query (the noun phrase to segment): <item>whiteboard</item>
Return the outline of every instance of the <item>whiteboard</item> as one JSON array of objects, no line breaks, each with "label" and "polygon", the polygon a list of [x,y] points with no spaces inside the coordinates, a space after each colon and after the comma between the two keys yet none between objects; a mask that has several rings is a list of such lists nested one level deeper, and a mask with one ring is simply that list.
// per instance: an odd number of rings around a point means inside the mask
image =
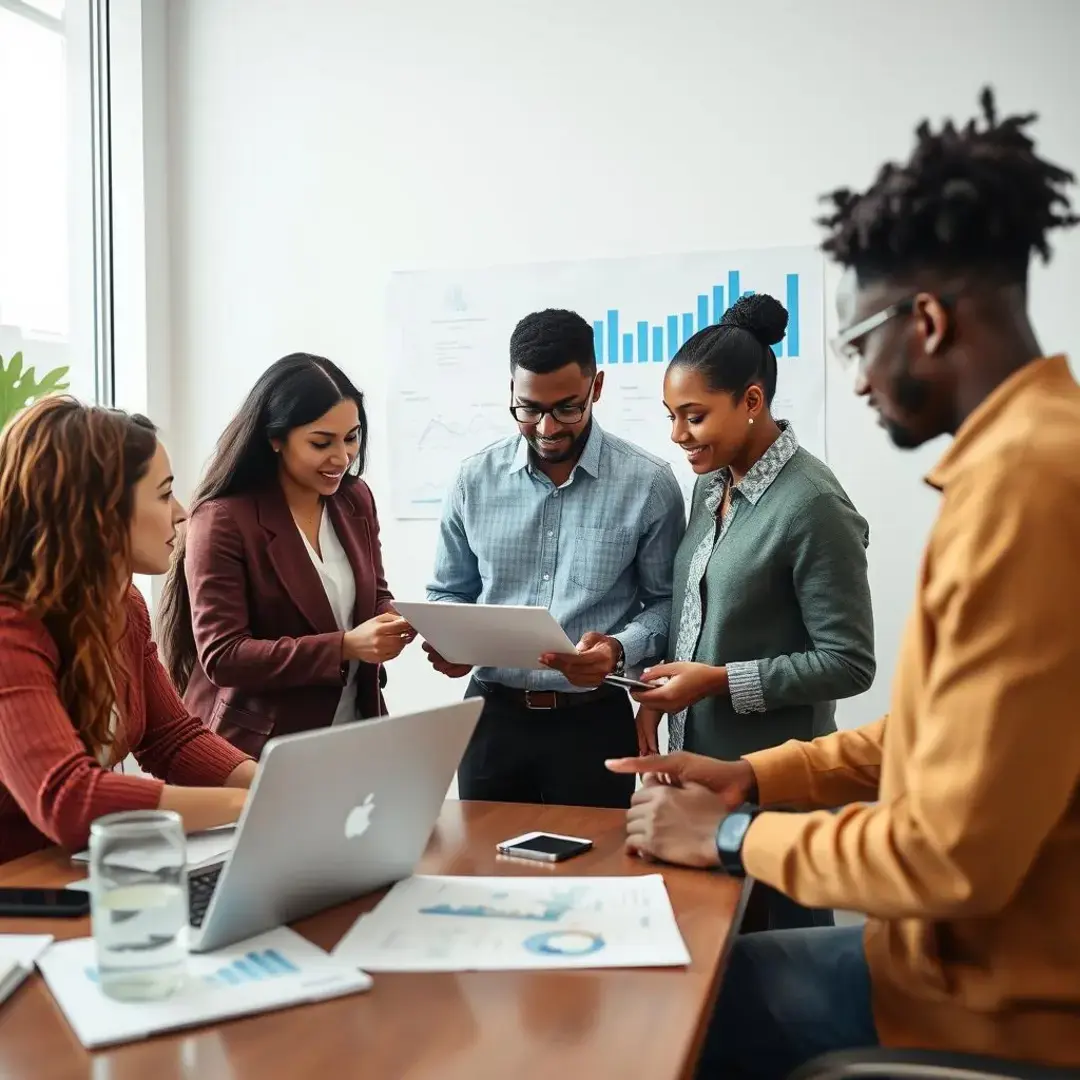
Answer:
[{"label": "whiteboard", "polygon": [[552,306],[578,311],[593,327],[599,369],[606,377],[595,415],[601,426],[670,462],[687,496],[696,478],[670,438],[670,425],[662,403],[663,375],[671,355],[693,332],[718,320],[733,299],[750,291],[768,291],[790,310],[788,334],[777,349],[779,375],[773,415],[791,421],[801,444],[818,457],[825,458],[824,261],[818,248],[802,247],[551,263],[469,270],[404,272],[393,275],[389,292],[389,419],[393,512],[401,519],[436,518],[461,460],[517,430],[510,415],[508,342],[515,324],[528,313]]}]

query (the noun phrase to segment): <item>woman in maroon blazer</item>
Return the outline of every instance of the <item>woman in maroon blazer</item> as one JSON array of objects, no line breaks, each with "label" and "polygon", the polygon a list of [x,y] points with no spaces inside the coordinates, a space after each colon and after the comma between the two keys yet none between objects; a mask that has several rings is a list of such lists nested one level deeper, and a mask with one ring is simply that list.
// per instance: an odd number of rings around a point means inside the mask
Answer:
[{"label": "woman in maroon blazer", "polygon": [[163,590],[159,637],[168,669],[188,708],[240,749],[257,757],[269,738],[383,714],[381,664],[397,656],[415,634],[396,612],[383,573],[377,516],[371,492],[361,478],[368,435],[362,395],[331,361],[306,354],[291,354],[267,369],[223,434],[192,507],[191,518]]}]

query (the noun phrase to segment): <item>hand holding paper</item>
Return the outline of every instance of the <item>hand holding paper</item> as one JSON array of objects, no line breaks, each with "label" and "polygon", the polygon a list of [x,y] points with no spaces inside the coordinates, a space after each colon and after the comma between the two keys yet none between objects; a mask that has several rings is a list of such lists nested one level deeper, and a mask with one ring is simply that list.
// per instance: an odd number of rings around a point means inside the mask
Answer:
[{"label": "hand holding paper", "polygon": [[600,686],[606,676],[612,673],[622,655],[622,645],[613,637],[590,631],[585,633],[577,644],[575,653],[567,654],[548,652],[540,657],[540,664],[561,672],[571,684],[590,688]]}]

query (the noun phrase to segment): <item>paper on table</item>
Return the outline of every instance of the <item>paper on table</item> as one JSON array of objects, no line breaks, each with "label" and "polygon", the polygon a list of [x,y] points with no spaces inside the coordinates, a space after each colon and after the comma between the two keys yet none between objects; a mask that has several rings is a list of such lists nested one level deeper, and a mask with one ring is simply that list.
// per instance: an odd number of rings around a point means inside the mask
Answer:
[{"label": "paper on table", "polygon": [[91,1048],[136,1040],[163,1031],[176,1030],[367,990],[373,985],[368,975],[340,962],[286,927],[278,929],[219,951],[189,956],[189,975],[183,987],[169,999],[151,1002],[119,1002],[104,996],[97,983],[93,939],[83,938],[54,945],[43,955],[38,965],[53,995],[84,1047]]},{"label": "paper on table", "polygon": [[[231,851],[235,838],[235,826],[229,825],[201,832],[191,833],[186,837],[187,863],[189,869],[195,869],[224,859]],[[120,864],[134,869],[152,872],[159,867],[152,857],[136,853],[128,853]],[[71,857],[73,862],[84,863],[89,862],[89,851],[82,851]]]},{"label": "paper on table", "polygon": [[52,935],[12,934],[0,934],[0,960],[7,959],[13,960],[25,967],[32,967],[39,957],[54,940]]},{"label": "paper on table", "polygon": [[49,946],[53,940],[52,935],[40,935],[0,934],[0,1003],[4,1002],[28,977],[37,959]]},{"label": "paper on table", "polygon": [[357,921],[334,950],[333,956],[369,971],[450,971],[681,966],[690,963],[661,875],[612,878],[413,877],[395,886],[373,912]]}]

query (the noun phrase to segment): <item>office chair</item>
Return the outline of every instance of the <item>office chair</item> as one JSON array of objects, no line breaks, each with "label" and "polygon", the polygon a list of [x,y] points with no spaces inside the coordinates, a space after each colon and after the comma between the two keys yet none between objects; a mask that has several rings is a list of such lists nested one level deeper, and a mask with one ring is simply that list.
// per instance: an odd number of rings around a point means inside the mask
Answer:
[{"label": "office chair", "polygon": [[1080,1072],[974,1055],[874,1048],[839,1052],[823,1055],[804,1065],[790,1075],[789,1080],[1078,1080]]}]

